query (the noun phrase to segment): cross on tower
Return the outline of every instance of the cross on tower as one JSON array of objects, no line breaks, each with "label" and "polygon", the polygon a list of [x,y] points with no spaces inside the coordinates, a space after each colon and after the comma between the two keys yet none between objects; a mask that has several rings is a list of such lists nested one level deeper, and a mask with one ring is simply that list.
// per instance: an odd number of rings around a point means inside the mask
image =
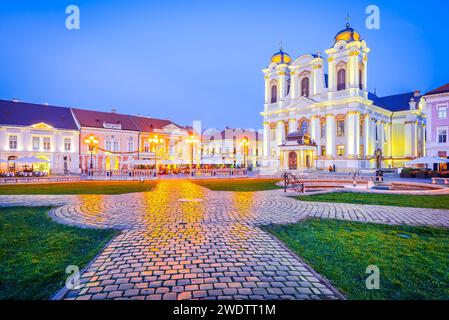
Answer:
[{"label": "cross on tower", "polygon": [[349,22],[351,17],[350,16],[348,11],[346,18],[345,19],[346,23],[346,27],[350,28],[349,27],[350,25]]}]

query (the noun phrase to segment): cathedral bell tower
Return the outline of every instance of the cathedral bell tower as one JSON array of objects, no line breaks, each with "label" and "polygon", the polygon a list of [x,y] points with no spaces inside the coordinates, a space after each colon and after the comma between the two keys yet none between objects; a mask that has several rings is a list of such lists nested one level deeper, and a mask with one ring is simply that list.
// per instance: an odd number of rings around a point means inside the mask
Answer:
[{"label": "cathedral bell tower", "polygon": [[[334,41],[334,45],[326,51],[328,58],[329,88],[329,92],[341,91],[351,89],[357,89],[364,91],[364,95],[367,95],[367,70],[368,54],[370,50],[367,46],[365,40],[362,40],[360,34],[352,28],[348,21],[345,28],[336,34]],[[358,90],[349,90],[355,92]]]},{"label": "cathedral bell tower", "polygon": [[265,81],[265,105],[277,103],[281,106],[286,99],[290,92],[290,72],[288,67],[292,60],[288,54],[284,52],[282,46],[279,51],[272,56],[269,66],[263,70]]}]

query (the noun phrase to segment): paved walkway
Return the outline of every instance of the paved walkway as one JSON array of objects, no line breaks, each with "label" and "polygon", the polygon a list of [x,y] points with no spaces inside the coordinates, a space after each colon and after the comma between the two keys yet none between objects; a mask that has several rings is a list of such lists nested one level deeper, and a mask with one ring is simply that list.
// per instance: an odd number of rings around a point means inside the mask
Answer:
[{"label": "paved walkway", "polygon": [[266,224],[295,222],[310,216],[368,222],[394,224],[427,225],[449,227],[449,211],[428,209],[307,202],[303,202],[286,197],[279,190],[250,193],[228,192],[213,192],[187,181],[167,181],[159,183],[153,192],[106,196],[91,195],[81,196],[0,196],[0,206],[27,205],[59,205],[49,213],[57,221],[67,224],[92,227],[109,227],[123,230],[92,263],[82,275],[82,289],[70,291],[64,297],[68,299],[110,299],[121,298],[144,299],[336,299],[343,298],[330,284],[287,249],[275,238],[258,227]]}]

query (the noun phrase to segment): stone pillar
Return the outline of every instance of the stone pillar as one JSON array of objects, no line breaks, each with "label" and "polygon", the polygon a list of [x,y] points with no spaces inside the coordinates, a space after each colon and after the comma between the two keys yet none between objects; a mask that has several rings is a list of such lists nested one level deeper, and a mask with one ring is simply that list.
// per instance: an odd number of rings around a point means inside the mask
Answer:
[{"label": "stone pillar", "polygon": [[285,139],[285,130],[284,123],[283,121],[279,121],[277,122],[277,126],[276,141],[277,153],[279,156],[279,150],[278,146],[282,144]]},{"label": "stone pillar", "polygon": [[384,153],[384,142],[385,138],[384,133],[385,135],[384,126],[384,122],[382,121],[378,121],[379,123],[379,140],[380,144],[379,145],[382,152],[383,155]]},{"label": "stone pillar", "polygon": [[346,128],[347,126],[346,133],[346,140],[347,154],[349,157],[353,157],[356,153],[355,152],[356,145],[355,147],[355,136],[356,132],[355,125],[355,113],[353,112],[349,112],[346,117]]},{"label": "stone pillar", "polygon": [[270,78],[267,74],[265,77],[265,102],[266,104],[271,103],[271,91],[270,82]]},{"label": "stone pillar", "polygon": [[327,114],[326,117],[326,155],[332,158],[335,154],[335,138],[336,134],[335,121],[335,116],[332,114]]},{"label": "stone pillar", "polygon": [[418,125],[417,121],[414,121],[412,125],[413,133],[413,148],[412,153],[414,157],[417,157],[418,155],[418,130],[417,125]]},{"label": "stone pillar", "polygon": [[356,112],[354,115],[355,129],[355,150],[354,155],[355,157],[359,157],[360,155],[360,144],[361,146],[360,140],[361,136],[360,127],[360,112]]},{"label": "stone pillar", "polygon": [[412,124],[410,121],[406,121],[404,125],[405,127],[405,131],[404,152],[406,157],[408,157],[412,156]]},{"label": "stone pillar", "polygon": [[297,130],[297,126],[296,119],[290,118],[288,121],[288,132],[291,133],[296,131]]},{"label": "stone pillar", "polygon": [[386,157],[390,157],[392,153],[391,152],[391,145],[392,147],[391,140],[391,123],[385,123],[384,127],[385,135],[384,156],[385,155]]},{"label": "stone pillar", "polygon": [[269,157],[270,153],[269,154],[270,144],[270,127],[268,123],[266,121],[264,124],[263,122],[263,127],[264,131],[263,136],[263,156],[267,158]]},{"label": "stone pillar", "polygon": [[323,82],[323,78],[322,65],[320,64],[314,64],[312,68],[312,75],[310,81],[310,87],[311,85],[310,91],[310,95],[314,95],[318,94],[318,91],[321,86]]},{"label": "stone pillar", "polygon": [[285,99],[287,87],[286,74],[286,72],[284,71],[279,71],[278,90],[278,101],[281,101]]},{"label": "stone pillar", "polygon": [[370,139],[374,138],[371,135],[371,128],[370,123],[371,125],[371,119],[369,114],[365,114],[364,123],[364,154],[365,158],[372,156],[373,152],[371,148],[371,143]]},{"label": "stone pillar", "polygon": [[292,71],[290,74],[291,83],[290,84],[290,97],[293,99],[295,99],[299,97],[299,91],[298,80],[299,80],[297,75],[295,71]]},{"label": "stone pillar", "polygon": [[333,57],[329,57],[328,60],[328,83],[329,91],[336,91],[337,87],[336,67],[335,61]]},{"label": "stone pillar", "polygon": [[373,157],[376,151],[376,136],[377,124],[377,120],[373,119],[371,119],[370,128],[371,126],[371,133],[370,146],[371,154]]},{"label": "stone pillar", "polygon": [[[316,115],[314,115],[311,117],[310,124],[310,131],[311,139],[315,141],[318,139],[319,129],[318,125],[317,127],[317,118],[319,120]],[[319,125],[319,121],[318,123]]]},{"label": "stone pillar", "polygon": [[358,88],[359,69],[358,68],[358,51],[351,51],[349,56],[347,68],[348,76],[348,87],[351,88]]}]

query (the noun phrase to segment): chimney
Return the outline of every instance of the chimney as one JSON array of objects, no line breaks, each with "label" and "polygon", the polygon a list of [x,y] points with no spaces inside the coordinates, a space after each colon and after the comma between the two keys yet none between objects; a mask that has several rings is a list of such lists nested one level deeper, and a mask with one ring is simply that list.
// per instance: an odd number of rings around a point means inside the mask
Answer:
[{"label": "chimney", "polygon": [[112,108],[111,111],[111,113],[117,113],[117,109],[116,108]]},{"label": "chimney", "polygon": [[414,93],[414,97],[419,97],[421,95],[421,91],[419,90],[415,90]]}]

